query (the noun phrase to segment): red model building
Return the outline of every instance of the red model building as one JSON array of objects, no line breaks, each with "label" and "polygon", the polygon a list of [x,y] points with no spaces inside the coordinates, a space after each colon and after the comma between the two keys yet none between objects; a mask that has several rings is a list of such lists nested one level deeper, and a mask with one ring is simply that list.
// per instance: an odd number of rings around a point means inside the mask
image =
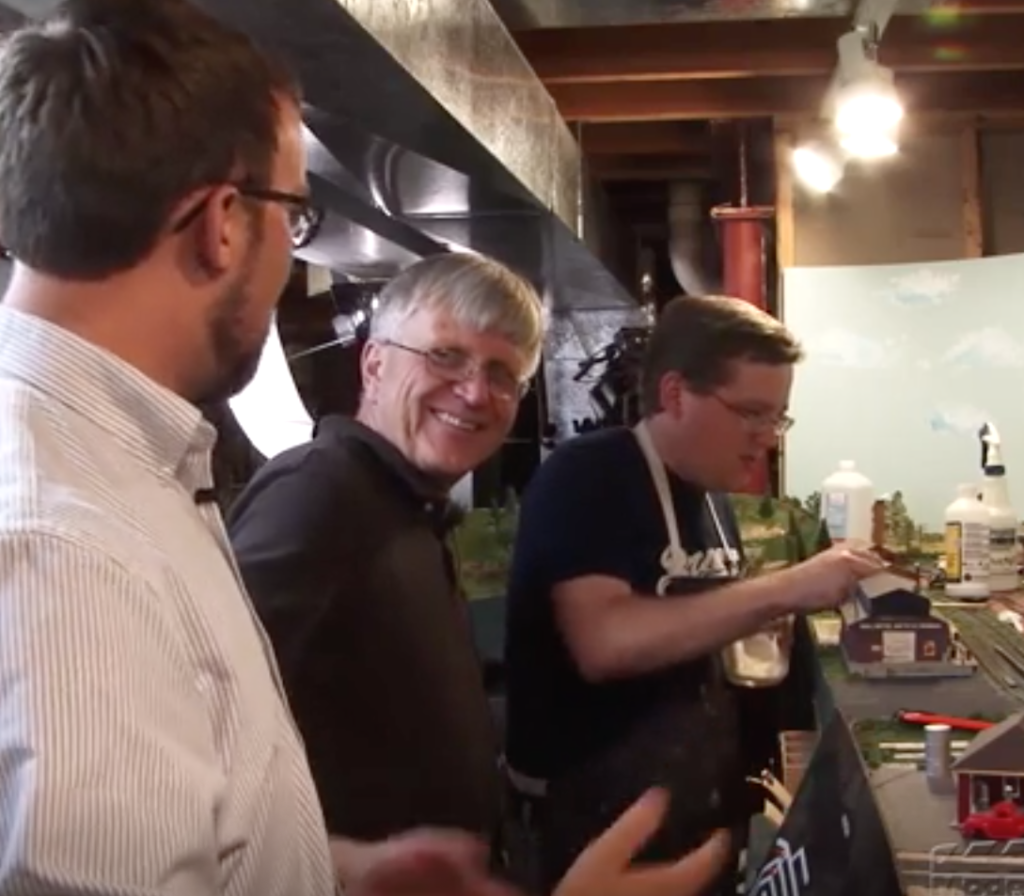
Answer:
[{"label": "red model building", "polygon": [[1017,712],[991,728],[979,733],[952,766],[957,785],[957,822],[965,836],[977,836],[989,839],[1016,839],[1024,830],[1020,819],[1024,777],[1024,712]]}]

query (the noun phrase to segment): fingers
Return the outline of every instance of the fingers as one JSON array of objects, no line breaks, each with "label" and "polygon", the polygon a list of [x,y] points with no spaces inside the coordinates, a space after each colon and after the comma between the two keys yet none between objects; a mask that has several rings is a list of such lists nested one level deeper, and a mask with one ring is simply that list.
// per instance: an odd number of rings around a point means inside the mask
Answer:
[{"label": "fingers", "polygon": [[374,852],[367,860],[355,888],[365,896],[404,896],[436,894],[451,896],[480,889],[486,881],[487,848],[471,835],[453,831],[422,831],[405,834],[373,846]]},{"label": "fingers", "polygon": [[475,865],[483,867],[488,863],[489,852],[487,844],[474,835],[459,830],[439,829],[414,830],[391,839],[388,844],[391,848],[420,853],[428,853],[437,857],[442,857],[451,863],[467,866]]},{"label": "fingers", "polygon": [[661,789],[651,789],[646,792],[628,809],[595,841],[585,850],[576,864],[599,865],[602,869],[618,871],[626,867],[658,829],[664,818],[669,802],[669,794]]},{"label": "fingers", "polygon": [[843,546],[838,549],[838,553],[850,574],[857,579],[865,578],[885,570],[890,565],[871,550]]},{"label": "fingers", "polygon": [[346,890],[353,896],[522,896],[515,888],[491,877],[486,870],[453,863],[444,855],[427,851],[410,851],[381,862],[366,873],[355,886]]},{"label": "fingers", "polygon": [[444,893],[457,894],[464,888],[464,871],[443,857],[424,852],[409,851],[395,854],[376,863],[365,872],[349,891],[364,896],[412,896],[416,894]]},{"label": "fingers", "polygon": [[633,857],[661,824],[668,805],[668,793],[659,789],[653,789],[648,791],[618,818],[615,823],[581,853],[554,890],[554,896],[589,896],[595,890],[609,890],[617,885]]},{"label": "fingers", "polygon": [[731,838],[727,831],[718,831],[696,850],[674,863],[649,866],[633,873],[629,884],[623,888],[625,896],[698,896],[708,890],[713,882],[725,871],[727,865],[732,859]]}]

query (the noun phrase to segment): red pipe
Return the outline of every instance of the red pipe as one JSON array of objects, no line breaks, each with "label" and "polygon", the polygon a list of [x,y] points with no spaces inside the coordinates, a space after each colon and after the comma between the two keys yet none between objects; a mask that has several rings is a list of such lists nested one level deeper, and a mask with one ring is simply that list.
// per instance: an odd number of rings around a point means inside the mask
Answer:
[{"label": "red pipe", "polygon": [[904,723],[924,725],[937,724],[947,725],[954,729],[969,731],[983,731],[994,726],[995,723],[988,721],[936,714],[919,711],[902,710],[894,714],[897,720]]},{"label": "red pipe", "polygon": [[[775,216],[775,208],[763,206],[746,206],[736,207],[724,205],[711,209],[711,216],[720,226],[724,273],[724,291],[726,295],[742,299],[764,311],[768,311],[768,285],[767,281],[765,227]],[[755,471],[744,491],[751,494],[763,495],[771,491],[767,458]]]}]

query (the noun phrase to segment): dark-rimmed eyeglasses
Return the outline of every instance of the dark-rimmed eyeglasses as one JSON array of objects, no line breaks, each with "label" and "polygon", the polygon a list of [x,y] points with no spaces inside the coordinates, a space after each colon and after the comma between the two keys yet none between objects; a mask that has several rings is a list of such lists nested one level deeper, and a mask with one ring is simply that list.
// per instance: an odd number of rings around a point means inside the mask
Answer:
[{"label": "dark-rimmed eyeglasses", "polygon": [[518,401],[529,391],[530,381],[519,378],[503,364],[493,361],[481,363],[459,348],[449,348],[420,349],[391,340],[386,340],[382,343],[418,356],[424,360],[428,369],[437,377],[453,383],[465,382],[483,371],[492,397],[501,401],[510,402]]},{"label": "dark-rimmed eyeglasses", "polygon": [[[285,207],[289,215],[289,223],[293,248],[300,249],[307,245],[315,235],[323,219],[323,211],[312,204],[308,196],[253,186],[246,184],[233,183],[228,185],[235,188],[241,196],[256,201],[276,203]],[[173,227],[174,232],[179,233],[195,221],[209,202],[210,196],[201,200],[180,219]]]},{"label": "dark-rimmed eyeglasses", "polygon": [[708,394],[724,407],[739,418],[752,430],[760,432],[772,431],[776,436],[782,436],[792,428],[795,423],[794,419],[786,414],[779,415],[761,411],[757,411],[736,404],[724,398],[719,393],[712,392]]}]

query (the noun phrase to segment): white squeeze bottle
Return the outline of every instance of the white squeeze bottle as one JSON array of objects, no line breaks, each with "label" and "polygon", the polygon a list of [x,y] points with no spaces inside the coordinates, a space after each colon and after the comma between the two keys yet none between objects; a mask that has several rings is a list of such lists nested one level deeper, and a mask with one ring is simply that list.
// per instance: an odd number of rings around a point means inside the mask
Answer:
[{"label": "white squeeze bottle", "polygon": [[832,541],[855,540],[870,544],[872,532],[872,509],[874,501],[874,490],[871,481],[856,469],[853,461],[845,460],[840,462],[839,469],[824,480],[821,489],[821,517],[825,522]]},{"label": "white squeeze bottle", "polygon": [[1003,593],[1016,590],[1019,584],[1018,569],[1018,536],[1019,520],[1010,501],[1006,472],[1001,453],[1001,441],[995,427],[987,422],[979,432],[982,445],[982,464],[984,475],[981,501],[989,510],[989,587],[991,593]]},{"label": "white squeeze bottle", "polygon": [[947,596],[961,600],[983,600],[989,598],[989,509],[977,499],[978,490],[974,484],[959,485],[957,499],[947,507],[945,514],[945,564],[946,582],[945,589]]}]

